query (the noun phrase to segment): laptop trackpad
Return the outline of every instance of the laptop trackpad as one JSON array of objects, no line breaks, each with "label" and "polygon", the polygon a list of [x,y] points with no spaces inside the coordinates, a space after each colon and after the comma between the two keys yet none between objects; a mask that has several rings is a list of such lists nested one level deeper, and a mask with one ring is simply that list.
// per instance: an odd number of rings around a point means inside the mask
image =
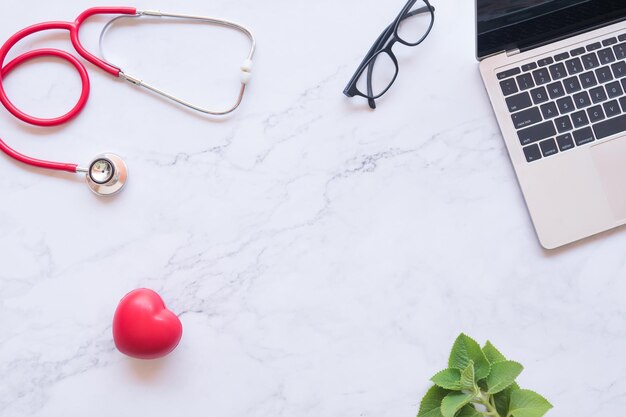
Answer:
[{"label": "laptop trackpad", "polygon": [[592,158],[595,166],[600,176],[605,192],[613,213],[615,220],[621,221],[626,219],[626,138],[622,137],[591,147]]}]

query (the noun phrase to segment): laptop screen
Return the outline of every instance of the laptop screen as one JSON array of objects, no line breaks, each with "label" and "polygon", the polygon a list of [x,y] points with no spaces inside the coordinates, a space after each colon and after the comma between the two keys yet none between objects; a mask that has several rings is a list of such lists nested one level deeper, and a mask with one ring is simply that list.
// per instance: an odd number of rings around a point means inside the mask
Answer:
[{"label": "laptop screen", "polygon": [[581,32],[626,18],[626,0],[476,0],[477,16],[477,55],[479,59],[492,54],[516,48],[521,50],[525,50],[558,40]]}]

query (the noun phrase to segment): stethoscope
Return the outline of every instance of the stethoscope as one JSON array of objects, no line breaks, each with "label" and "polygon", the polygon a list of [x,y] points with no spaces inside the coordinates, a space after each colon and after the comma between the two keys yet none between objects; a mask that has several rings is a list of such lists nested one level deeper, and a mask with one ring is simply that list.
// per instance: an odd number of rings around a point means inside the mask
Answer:
[{"label": "stethoscope", "polygon": [[[71,42],[78,54],[107,73],[149,90],[193,110],[210,115],[219,116],[231,113],[241,104],[246,87],[251,75],[253,58],[256,47],[255,39],[251,32],[242,25],[221,19],[207,17],[149,11],[142,11],[129,7],[94,7],[81,13],[74,22],[53,21],[36,24],[22,30],[11,36],[0,49],[0,101],[9,112],[22,121],[33,125],[47,127],[61,125],[76,117],[83,109],[88,99],[90,88],[89,76],[85,67],[76,57],[62,50],[48,48],[32,50],[20,55],[5,65],[6,56],[16,43],[29,35],[46,30],[69,30]],[[241,66],[241,85],[238,97],[230,108],[223,110],[210,110],[196,105],[168,93],[122,71],[120,67],[107,61],[102,51],[104,35],[115,22],[124,18],[137,18],[142,16],[159,17],[194,20],[228,27],[244,33],[251,40],[251,47],[247,58]],[[74,66],[81,78],[82,90],[76,105],[66,114],[55,118],[39,118],[28,115],[16,107],[7,96],[2,83],[4,77],[22,63],[43,56],[51,56],[64,59]],[[105,153],[97,156],[85,167],[70,163],[63,163],[47,161],[30,157],[17,152],[0,139],[0,149],[11,157],[25,164],[41,168],[85,174],[87,184],[94,193],[102,196],[115,194],[121,190],[127,181],[128,169],[121,157],[112,153]],[[97,57],[84,48],[79,39],[80,28],[86,19],[98,14],[120,14],[105,25],[100,36],[100,47],[102,58]]]}]

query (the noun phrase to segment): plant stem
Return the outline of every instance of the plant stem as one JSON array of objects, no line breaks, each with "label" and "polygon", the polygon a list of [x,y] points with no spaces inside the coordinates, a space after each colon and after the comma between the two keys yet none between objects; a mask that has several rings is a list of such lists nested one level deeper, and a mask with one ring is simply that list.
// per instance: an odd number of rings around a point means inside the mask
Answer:
[{"label": "plant stem", "polygon": [[488,394],[484,394],[479,391],[477,399],[487,410],[487,412],[483,414],[487,416],[497,417],[501,417],[497,410],[493,401],[493,397]]}]

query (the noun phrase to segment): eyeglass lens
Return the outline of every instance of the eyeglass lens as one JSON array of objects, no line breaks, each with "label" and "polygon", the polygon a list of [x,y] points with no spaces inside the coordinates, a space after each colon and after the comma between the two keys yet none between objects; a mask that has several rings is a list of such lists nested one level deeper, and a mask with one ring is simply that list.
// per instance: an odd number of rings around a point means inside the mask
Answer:
[{"label": "eyeglass lens", "polygon": [[384,93],[390,86],[393,82],[397,74],[398,69],[393,58],[385,51],[379,51],[370,61],[365,72],[361,76],[357,82],[357,87],[360,92],[365,95],[372,98],[377,97]]},{"label": "eyeglass lens", "polygon": [[[428,33],[432,20],[432,14],[427,10],[423,10],[426,5],[424,2],[418,1],[414,5],[402,18],[398,26],[397,34],[398,38],[407,43],[414,44],[421,42]],[[422,9],[422,12],[417,13],[418,9]]]}]

